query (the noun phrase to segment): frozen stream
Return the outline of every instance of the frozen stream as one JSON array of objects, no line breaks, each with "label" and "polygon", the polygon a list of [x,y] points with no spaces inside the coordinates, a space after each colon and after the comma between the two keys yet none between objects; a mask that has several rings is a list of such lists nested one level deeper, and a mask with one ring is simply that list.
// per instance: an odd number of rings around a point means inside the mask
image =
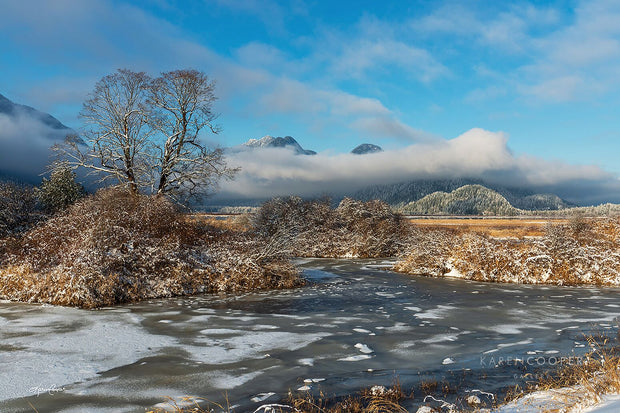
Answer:
[{"label": "frozen stream", "polygon": [[[273,402],[305,385],[325,389],[328,394],[345,394],[373,384],[390,385],[397,376],[405,388],[431,377],[461,382],[462,389],[477,388],[493,391],[514,382],[514,375],[521,371],[515,363],[504,365],[500,360],[519,358],[527,362],[549,365],[560,355],[582,354],[586,349],[583,333],[616,329],[620,313],[620,289],[572,288],[486,284],[457,280],[410,277],[382,270],[386,262],[367,260],[305,260],[305,275],[317,283],[300,289],[226,297],[206,296],[159,300],[93,311],[47,306],[0,302],[0,411],[33,412],[33,406],[40,412],[142,411],[163,401],[166,396],[194,395],[221,402],[227,397],[237,412],[252,411],[262,403]],[[253,401],[260,393],[275,393],[263,402]]]}]

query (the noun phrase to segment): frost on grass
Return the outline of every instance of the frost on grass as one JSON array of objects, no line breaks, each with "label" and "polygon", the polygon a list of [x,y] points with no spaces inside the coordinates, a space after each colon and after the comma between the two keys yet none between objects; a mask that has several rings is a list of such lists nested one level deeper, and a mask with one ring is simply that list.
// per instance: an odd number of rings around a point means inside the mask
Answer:
[{"label": "frost on grass", "polygon": [[410,248],[394,267],[396,271],[412,274],[431,276],[453,276],[480,281],[566,285],[620,285],[620,218],[607,218],[598,220],[575,220],[563,225],[548,226],[545,235],[539,238],[505,239],[497,239],[474,232],[461,232],[454,230],[419,230]]},{"label": "frost on grass", "polygon": [[602,334],[586,337],[591,351],[585,354],[579,363],[568,363],[561,366],[555,371],[547,372],[539,377],[536,381],[530,383],[523,389],[516,388],[510,393],[506,403],[497,409],[498,413],[510,413],[534,411],[582,412],[589,411],[618,411],[619,402],[615,402],[613,406],[605,408],[604,404],[606,400],[610,400],[609,395],[620,396],[620,336],[609,337]]},{"label": "frost on grass", "polygon": [[91,308],[151,298],[214,292],[237,292],[250,290],[294,287],[303,282],[284,252],[268,248],[270,240],[254,236],[249,232],[225,230],[190,220],[165,198],[130,194],[117,189],[108,189],[100,192],[75,204],[66,211],[53,217],[21,235],[3,241],[0,248],[0,299],[47,303]]},{"label": "frost on grass", "polygon": [[337,208],[332,208],[328,199],[307,201],[297,197],[288,198],[277,198],[267,202],[255,213],[251,216],[251,226],[258,236],[271,240],[273,248],[288,249],[294,255],[300,257],[321,257],[330,258],[337,257],[364,258],[389,257],[397,255],[404,247],[412,228],[401,215],[393,212],[389,205],[380,201],[362,202],[347,198],[341,201]]}]

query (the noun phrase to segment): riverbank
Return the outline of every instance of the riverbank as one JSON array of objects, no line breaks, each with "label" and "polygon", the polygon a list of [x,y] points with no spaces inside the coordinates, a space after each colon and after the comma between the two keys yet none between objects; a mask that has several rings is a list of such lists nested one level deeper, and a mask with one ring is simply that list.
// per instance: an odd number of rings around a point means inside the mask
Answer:
[{"label": "riverbank", "polygon": [[564,223],[548,224],[542,236],[528,236],[504,238],[493,237],[484,232],[467,230],[460,228],[419,228],[411,245],[394,267],[397,272],[434,277],[451,277],[488,282],[565,285],[602,285],[615,286],[620,285],[620,220],[616,218],[591,220],[578,219]]},{"label": "riverbank", "polygon": [[588,337],[588,346],[592,350],[579,358],[565,357],[566,362],[560,364],[557,369],[548,372],[527,387],[525,392],[499,408],[498,413],[534,412],[543,411],[581,412],[618,411],[609,409],[620,407],[620,336],[618,332],[614,335],[599,333]]},{"label": "riverbank", "polygon": [[190,219],[166,198],[133,194],[115,189],[107,189],[86,198],[26,231],[0,240],[0,298],[15,301],[93,308],[156,298],[207,293],[237,293],[265,289],[293,288],[303,285],[297,269],[291,264],[289,253],[273,247],[269,239],[259,237],[250,232],[220,228]]}]

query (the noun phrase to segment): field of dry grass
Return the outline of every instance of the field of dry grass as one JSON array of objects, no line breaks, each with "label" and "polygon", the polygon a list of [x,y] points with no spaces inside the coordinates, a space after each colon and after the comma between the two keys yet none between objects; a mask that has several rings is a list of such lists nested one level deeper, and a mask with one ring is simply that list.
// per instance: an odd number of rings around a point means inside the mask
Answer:
[{"label": "field of dry grass", "polygon": [[249,224],[248,215],[244,214],[222,214],[200,213],[194,213],[186,215],[188,221],[210,226],[221,230],[244,231],[248,230],[250,228]]},{"label": "field of dry grass", "polygon": [[[416,228],[436,229],[450,229],[465,232],[475,232],[498,238],[510,238],[537,237],[544,236],[547,226],[565,224],[570,220],[566,218],[473,218],[469,217],[457,218],[447,218],[409,217],[408,221]],[[248,229],[248,219],[246,214],[224,214],[196,213],[188,216],[190,220],[195,220],[221,229],[242,230]]]},{"label": "field of dry grass", "polygon": [[548,226],[567,224],[568,219],[562,218],[545,218],[535,219],[529,218],[525,219],[519,218],[416,218],[409,218],[409,220],[415,227],[426,229],[444,229],[457,230],[460,232],[474,232],[497,238],[511,238],[540,237],[544,235]]}]

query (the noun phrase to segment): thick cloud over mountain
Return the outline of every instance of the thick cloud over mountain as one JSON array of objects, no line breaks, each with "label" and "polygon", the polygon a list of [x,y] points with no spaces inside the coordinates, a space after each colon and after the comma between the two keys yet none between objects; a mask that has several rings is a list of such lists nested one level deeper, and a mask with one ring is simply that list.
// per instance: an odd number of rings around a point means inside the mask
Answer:
[{"label": "thick cloud over mountain", "polygon": [[[352,153],[338,154],[327,151],[311,156],[301,156],[297,146],[272,147],[268,145],[248,151],[227,151],[230,166],[241,166],[242,170],[235,180],[223,182],[220,192],[213,201],[222,202],[268,198],[272,196],[296,194],[306,196],[326,194],[344,195],[369,185],[424,179],[449,179],[460,178],[481,179],[492,184],[515,187],[526,187],[540,193],[554,193],[567,200],[584,206],[606,202],[620,202],[620,182],[617,177],[596,166],[574,165],[559,161],[552,161],[528,155],[516,155],[509,149],[507,136],[500,132],[492,132],[481,129],[472,129],[451,140],[435,139],[421,142],[396,150],[387,150],[360,156]],[[0,176],[9,176],[37,184],[52,154],[49,148],[73,131],[56,119],[32,108],[14,103],[0,95]]]},{"label": "thick cloud over mountain", "polygon": [[505,134],[478,129],[472,129],[453,139],[414,144],[398,150],[391,150],[359,156],[352,154],[334,154],[325,152],[309,157],[296,155],[294,151],[286,148],[264,148],[259,151],[230,153],[228,158],[231,165],[243,167],[235,181],[222,183],[221,192],[215,200],[249,199],[292,194],[309,196],[327,193],[338,194],[348,193],[368,185],[422,179],[479,178],[487,182],[506,186],[527,187],[542,193],[555,193],[563,198],[582,205],[606,202],[620,202],[620,182],[617,177],[595,166],[573,165],[558,161],[551,161],[527,155],[514,155],[507,145],[508,138]]},{"label": "thick cloud over mountain", "polygon": [[30,107],[14,103],[0,94],[0,175],[16,178],[27,182],[38,183],[41,179],[39,175],[44,172],[51,159],[52,154],[50,147],[54,144],[61,141],[71,130],[52,116],[38,111]]}]

